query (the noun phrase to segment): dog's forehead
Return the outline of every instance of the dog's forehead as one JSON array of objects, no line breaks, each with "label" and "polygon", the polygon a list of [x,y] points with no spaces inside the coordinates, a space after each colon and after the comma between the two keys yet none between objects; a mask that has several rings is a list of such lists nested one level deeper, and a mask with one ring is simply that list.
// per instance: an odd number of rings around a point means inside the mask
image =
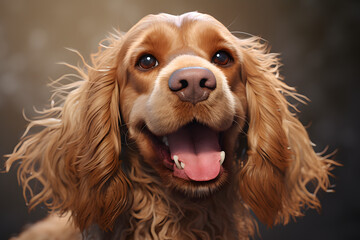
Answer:
[{"label": "dog's forehead", "polygon": [[206,52],[213,52],[216,48],[233,49],[234,41],[233,36],[226,27],[210,15],[202,14],[196,12],[192,12],[177,16],[168,14],[148,15],[141,20],[126,33],[122,47],[125,57],[125,61],[135,61],[140,54],[148,53],[158,55],[161,51],[163,56],[168,55],[171,53],[175,55],[185,52],[191,52],[204,57]]},{"label": "dog's forehead", "polygon": [[197,43],[201,45],[202,41],[214,42],[221,41],[225,39],[230,40],[232,35],[225,26],[210,15],[193,12],[192,12],[177,16],[163,13],[155,15],[149,15],[143,18],[128,31],[125,38],[126,46],[130,45],[135,48],[146,42],[150,45],[157,46],[162,43],[166,45],[175,43],[176,42],[181,42],[181,45],[187,45],[187,43]]},{"label": "dog's forehead", "polygon": [[163,13],[155,15],[150,15],[146,16],[142,19],[130,29],[128,33],[132,35],[141,35],[145,32],[149,32],[150,29],[156,31],[168,27],[172,28],[173,30],[180,31],[184,34],[189,33],[195,28],[208,29],[209,31],[214,30],[221,30],[224,32],[228,32],[227,28],[221,23],[213,17],[209,15],[196,12],[191,12],[180,15],[174,15]]},{"label": "dog's forehead", "polygon": [[180,28],[185,25],[197,22],[210,22],[213,24],[219,25],[223,26],[220,22],[213,17],[207,14],[204,14],[196,12],[189,12],[181,15],[170,15],[172,14],[163,13],[155,15],[148,15],[138,22],[141,23],[145,23],[162,22],[174,25]]}]

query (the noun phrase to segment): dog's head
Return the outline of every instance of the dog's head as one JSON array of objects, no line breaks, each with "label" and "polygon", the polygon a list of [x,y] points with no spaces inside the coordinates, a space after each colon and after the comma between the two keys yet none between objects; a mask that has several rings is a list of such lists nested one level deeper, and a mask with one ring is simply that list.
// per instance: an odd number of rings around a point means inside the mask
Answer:
[{"label": "dog's head", "polygon": [[166,187],[182,193],[184,197],[206,197],[228,185],[255,213],[260,220],[270,225],[277,222],[287,222],[291,216],[300,216],[302,206],[318,207],[319,203],[315,195],[307,189],[307,182],[315,180],[315,194],[319,188],[327,189],[330,161],[315,153],[305,129],[289,108],[297,109],[287,102],[285,95],[302,100],[294,89],[286,85],[279,75],[279,63],[276,55],[267,52],[267,47],[257,38],[239,39],[234,36],[219,22],[209,15],[197,13],[189,13],[179,16],[164,14],[147,16],[125,34],[113,36],[109,44],[92,57],[92,65],[85,70],[77,69],[84,79],[74,84],[62,107],[53,107],[49,112],[57,114],[56,118],[34,121],[31,125],[45,125],[44,130],[23,140],[8,160],[8,167],[17,159],[23,159],[19,175],[25,190],[33,194],[30,185],[31,179],[39,179],[43,186],[42,190],[34,195],[30,203],[47,202],[50,208],[72,211],[75,220],[82,229],[96,222],[105,229],[111,228],[115,220],[128,205],[132,184],[126,171],[126,166],[138,164],[135,159],[154,169]]},{"label": "dog's head", "polygon": [[231,171],[233,162],[234,148],[238,136],[243,130],[246,119],[248,105],[245,92],[245,81],[241,78],[243,54],[238,47],[238,40],[223,26],[210,16],[194,13],[190,13],[178,17],[164,14],[146,17],[125,35],[124,43],[129,45],[122,57],[125,61],[120,72],[127,72],[128,76],[123,91],[120,95],[121,114],[129,129],[130,137],[137,142],[145,161],[156,169],[168,185],[187,194],[197,196],[206,195],[226,182],[227,176]]}]

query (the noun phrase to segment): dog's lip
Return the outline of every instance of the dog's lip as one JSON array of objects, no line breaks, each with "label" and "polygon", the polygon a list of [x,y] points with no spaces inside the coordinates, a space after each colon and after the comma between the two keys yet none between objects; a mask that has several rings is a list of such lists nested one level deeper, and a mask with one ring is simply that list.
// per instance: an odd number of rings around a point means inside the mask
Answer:
[{"label": "dog's lip", "polygon": [[[178,129],[190,124],[198,124],[198,122],[194,120],[195,121],[189,122],[179,127],[174,131],[163,135],[158,135],[152,132],[145,124],[138,128],[142,129],[141,131],[145,134],[157,145],[159,144],[162,145],[168,149],[168,147],[165,142],[167,141],[167,136],[172,133],[178,131]],[[227,130],[219,132],[219,144],[222,150],[223,138],[223,133]]]},{"label": "dog's lip", "polygon": [[170,169],[171,169],[173,165],[173,161],[171,161],[169,147],[164,144],[162,140],[164,136],[158,136],[153,133],[145,126],[144,126],[142,131],[150,140],[152,144],[156,151],[156,152],[160,159],[164,160],[163,161],[164,166]]}]

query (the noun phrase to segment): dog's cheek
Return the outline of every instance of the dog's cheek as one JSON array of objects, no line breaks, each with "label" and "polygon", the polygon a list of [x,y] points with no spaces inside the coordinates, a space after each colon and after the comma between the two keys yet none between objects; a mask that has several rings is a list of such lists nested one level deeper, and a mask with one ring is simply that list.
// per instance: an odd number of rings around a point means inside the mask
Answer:
[{"label": "dog's cheek", "polygon": [[231,85],[231,88],[232,94],[235,100],[235,105],[236,117],[237,115],[239,119],[238,120],[242,122],[246,120],[246,117],[248,109],[248,104],[246,94],[246,89],[244,83],[241,82],[241,81],[237,81]]}]

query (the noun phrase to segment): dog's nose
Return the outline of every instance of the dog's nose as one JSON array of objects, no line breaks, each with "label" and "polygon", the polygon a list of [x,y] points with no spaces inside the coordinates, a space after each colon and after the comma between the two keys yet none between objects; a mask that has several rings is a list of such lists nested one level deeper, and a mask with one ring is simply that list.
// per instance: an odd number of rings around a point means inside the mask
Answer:
[{"label": "dog's nose", "polygon": [[170,77],[168,82],[170,90],[177,94],[182,101],[189,102],[195,104],[208,98],[211,91],[213,91],[216,87],[216,79],[213,73],[209,69],[201,67],[187,67],[179,69],[172,73]]}]

